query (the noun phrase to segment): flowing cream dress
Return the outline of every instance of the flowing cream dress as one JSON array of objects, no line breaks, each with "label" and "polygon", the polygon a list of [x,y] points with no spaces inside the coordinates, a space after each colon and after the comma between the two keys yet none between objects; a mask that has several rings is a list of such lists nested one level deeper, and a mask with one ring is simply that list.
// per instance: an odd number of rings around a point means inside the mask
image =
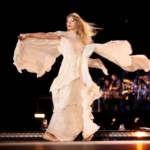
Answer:
[{"label": "flowing cream dress", "polygon": [[129,56],[132,52],[130,44],[126,41],[111,41],[107,43],[103,44],[93,44],[83,45],[79,36],[79,35],[73,33],[62,31],[58,31],[53,33],[61,37],[60,40],[39,39],[35,38],[28,38],[22,41],[18,40],[17,46],[16,46],[13,58],[14,62],[13,63],[21,74],[21,70],[25,69],[30,72],[37,73],[37,77],[41,77],[44,73],[50,71],[52,66],[59,55],[63,55],[63,59],[61,65],[58,75],[54,80],[50,88],[52,95],[54,107],[54,112],[53,114],[46,132],[53,134],[62,141],[73,141],[77,137],[80,132],[82,132],[83,138],[86,138],[97,131],[101,127],[92,122],[94,118],[91,112],[91,105],[95,99],[101,97],[103,91],[99,91],[99,87],[93,82],[89,73],[88,67],[91,67],[101,69],[104,73],[104,74],[108,75],[107,70],[103,64],[100,59],[93,59],[89,58],[92,53],[95,52],[105,58],[106,58],[124,69],[128,71],[135,71],[138,69],[143,69],[146,71],[150,71],[150,61],[145,55],[141,55]]}]

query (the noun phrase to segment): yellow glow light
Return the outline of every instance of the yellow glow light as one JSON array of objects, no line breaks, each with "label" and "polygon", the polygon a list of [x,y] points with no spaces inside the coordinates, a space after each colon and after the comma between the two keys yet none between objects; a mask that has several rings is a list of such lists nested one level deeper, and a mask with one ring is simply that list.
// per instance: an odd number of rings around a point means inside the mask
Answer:
[{"label": "yellow glow light", "polygon": [[142,142],[138,142],[137,145],[137,150],[142,150]]},{"label": "yellow glow light", "polygon": [[45,114],[34,114],[35,118],[45,118]]},{"label": "yellow glow light", "polygon": [[143,137],[148,135],[144,132],[136,132],[136,136],[139,137]]}]

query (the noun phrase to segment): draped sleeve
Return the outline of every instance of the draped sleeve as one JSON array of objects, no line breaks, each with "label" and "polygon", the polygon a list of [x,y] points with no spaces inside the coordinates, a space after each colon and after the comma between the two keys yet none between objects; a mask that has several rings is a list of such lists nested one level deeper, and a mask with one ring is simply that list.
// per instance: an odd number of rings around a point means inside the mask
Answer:
[{"label": "draped sleeve", "polygon": [[91,76],[90,76],[88,71],[88,67],[99,68],[97,69],[102,69],[105,75],[109,75],[108,74],[107,70],[100,59],[93,59],[89,58],[93,52],[94,52],[103,57],[114,63],[122,68],[127,71],[132,72],[137,70],[138,69],[142,69],[147,72],[148,71],[150,70],[150,60],[144,55],[131,55],[132,53],[132,51],[130,43],[127,41],[111,41],[104,44],[87,44],[85,48],[82,55],[83,60],[82,67],[83,82],[86,84],[87,90],[91,89],[92,85],[92,81]]},{"label": "draped sleeve", "polygon": [[[43,39],[35,38],[27,38],[24,40],[18,40],[14,53],[13,60],[14,61],[13,63],[16,67],[19,72],[22,73],[22,70],[25,69],[29,72],[38,74],[37,75],[37,77],[40,77],[44,75],[45,73],[50,71],[52,66],[55,62],[57,57],[61,55],[60,49],[61,37],[60,40]],[[62,31],[58,31],[56,32],[52,32],[58,36],[64,36],[64,34]]]},{"label": "draped sleeve", "polygon": [[88,61],[88,67],[94,68],[101,69],[105,75],[108,75],[108,71],[100,59],[93,59],[89,58]]},{"label": "draped sleeve", "polygon": [[[86,46],[86,50],[89,56],[93,53],[91,52],[95,52],[99,55],[105,58],[119,66],[125,70],[131,72],[133,72],[139,69],[143,69],[146,73],[147,72],[150,70],[150,60],[144,55],[131,55],[132,53],[132,51],[130,43],[127,41],[111,41],[104,44],[91,44]],[[108,74],[104,65],[102,64],[101,60],[88,60],[88,64],[90,63],[89,67],[91,66],[96,68],[103,69],[101,70],[105,73],[104,74],[108,75]]]}]

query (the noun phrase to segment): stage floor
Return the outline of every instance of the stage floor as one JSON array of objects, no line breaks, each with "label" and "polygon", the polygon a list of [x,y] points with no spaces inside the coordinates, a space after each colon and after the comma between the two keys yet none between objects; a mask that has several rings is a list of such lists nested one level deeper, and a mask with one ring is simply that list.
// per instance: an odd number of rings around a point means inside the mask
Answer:
[{"label": "stage floor", "polygon": [[63,150],[150,150],[150,141],[96,141],[84,142],[80,141],[68,142],[51,142],[47,141],[39,142],[20,142],[12,141],[10,142],[1,142],[0,145],[0,150],[60,150],[58,149]]}]

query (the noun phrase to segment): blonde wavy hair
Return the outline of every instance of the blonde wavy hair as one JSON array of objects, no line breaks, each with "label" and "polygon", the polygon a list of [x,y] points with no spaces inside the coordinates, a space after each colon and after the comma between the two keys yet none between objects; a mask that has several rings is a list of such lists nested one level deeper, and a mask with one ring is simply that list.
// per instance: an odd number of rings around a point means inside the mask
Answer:
[{"label": "blonde wavy hair", "polygon": [[69,17],[72,17],[76,22],[77,20],[77,31],[76,35],[77,34],[81,37],[82,43],[86,45],[87,43],[88,45],[88,43],[93,41],[92,38],[92,37],[96,35],[97,33],[96,29],[97,29],[101,30],[102,28],[95,27],[96,24],[92,23],[89,23],[85,21],[76,13],[72,13],[68,15],[66,19],[67,21]]}]

